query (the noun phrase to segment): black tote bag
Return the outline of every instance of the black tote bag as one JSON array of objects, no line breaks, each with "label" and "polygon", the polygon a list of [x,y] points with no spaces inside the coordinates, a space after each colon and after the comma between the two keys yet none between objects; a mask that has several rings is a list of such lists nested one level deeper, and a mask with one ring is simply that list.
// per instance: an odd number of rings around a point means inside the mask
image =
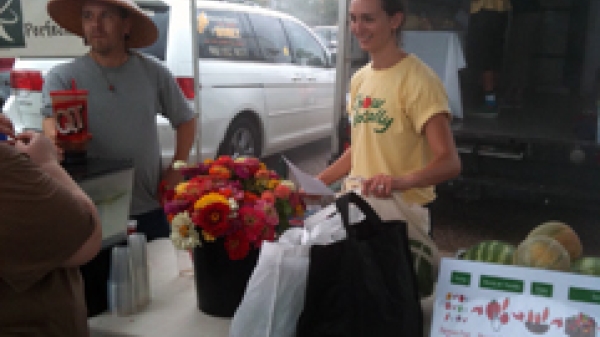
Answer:
[{"label": "black tote bag", "polygon": [[[402,221],[382,221],[368,203],[354,192],[349,192],[336,200],[336,205],[340,213],[347,232],[347,238],[329,245],[316,245],[311,248],[305,303],[304,308],[297,325],[297,337],[373,337],[400,336],[419,337],[423,335],[423,320],[416,281],[408,241],[406,223]],[[366,217],[361,223],[349,225],[348,212],[351,203],[357,206]]]}]

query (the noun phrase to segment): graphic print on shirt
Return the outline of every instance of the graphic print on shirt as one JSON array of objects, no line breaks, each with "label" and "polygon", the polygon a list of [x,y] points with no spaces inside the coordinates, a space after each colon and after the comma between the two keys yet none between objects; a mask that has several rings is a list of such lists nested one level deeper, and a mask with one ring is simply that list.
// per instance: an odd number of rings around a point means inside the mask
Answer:
[{"label": "graphic print on shirt", "polygon": [[387,131],[393,123],[394,119],[393,117],[388,116],[387,112],[383,107],[385,99],[374,98],[369,96],[365,96],[361,94],[358,94],[352,106],[352,124],[354,128],[361,123],[374,123],[375,125],[373,129],[375,133],[383,133]]}]

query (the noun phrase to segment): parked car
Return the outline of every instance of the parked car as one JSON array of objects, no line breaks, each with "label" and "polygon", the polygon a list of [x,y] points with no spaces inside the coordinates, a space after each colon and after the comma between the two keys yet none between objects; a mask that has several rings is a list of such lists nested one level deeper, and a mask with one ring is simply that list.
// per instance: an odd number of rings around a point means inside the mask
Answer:
[{"label": "parked car", "polygon": [[[192,29],[189,19],[189,4],[180,0],[145,0],[138,3],[151,14],[160,31],[159,40],[152,46],[140,50],[159,58],[172,72],[191,106],[199,94],[201,116],[201,156],[206,159],[219,154],[265,156],[331,135],[334,129],[333,99],[335,76],[330,54],[310,28],[294,17],[275,11],[252,6],[213,1],[197,1],[197,21]],[[43,76],[54,66],[69,59],[26,58],[16,60],[12,76],[13,94],[4,109],[16,122],[19,129],[41,127],[40,105]],[[157,120],[163,158],[170,158],[174,151],[174,133],[167,120],[158,115]],[[198,46],[199,88],[194,88],[192,53],[192,32],[197,34]]]},{"label": "parked car", "polygon": [[337,49],[337,43],[338,37],[337,39],[338,27],[336,26],[316,26],[312,28],[315,33],[320,37],[322,41],[330,51],[330,52],[335,53]]},{"label": "parked car", "polygon": [[0,58],[0,108],[2,107],[10,95],[10,72],[13,66],[14,62],[14,58]]}]

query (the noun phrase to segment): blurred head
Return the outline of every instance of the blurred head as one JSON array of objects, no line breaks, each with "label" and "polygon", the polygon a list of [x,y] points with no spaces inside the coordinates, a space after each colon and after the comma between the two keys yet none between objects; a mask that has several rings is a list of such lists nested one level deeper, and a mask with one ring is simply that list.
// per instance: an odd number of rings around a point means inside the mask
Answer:
[{"label": "blurred head", "polygon": [[357,39],[362,49],[370,53],[376,52],[392,43],[397,45],[397,38],[404,20],[405,6],[403,0],[351,0],[349,11],[350,17],[350,28],[352,33]]},{"label": "blurred head", "polygon": [[116,50],[126,50],[126,42],[129,37],[132,26],[128,11],[121,7],[101,1],[93,0],[86,0],[83,5],[81,15],[84,40],[89,44],[92,51],[101,54],[109,54]]},{"label": "blurred head", "polygon": [[108,48],[107,40],[125,44],[125,48],[140,48],[148,46],[154,43],[158,37],[158,29],[148,14],[141,9],[134,0],[49,0],[47,6],[48,15],[61,27],[85,39],[94,49],[98,48],[102,50]]}]

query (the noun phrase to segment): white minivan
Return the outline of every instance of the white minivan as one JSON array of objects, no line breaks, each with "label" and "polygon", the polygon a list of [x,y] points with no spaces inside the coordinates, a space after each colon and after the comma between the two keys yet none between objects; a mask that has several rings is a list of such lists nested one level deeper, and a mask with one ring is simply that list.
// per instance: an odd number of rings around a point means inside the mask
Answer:
[{"label": "white minivan", "polygon": [[[202,117],[199,121],[201,130],[201,158],[211,158],[219,154],[265,156],[331,135],[334,128],[333,116],[335,73],[330,54],[311,29],[294,17],[278,12],[258,7],[215,1],[197,1],[196,19],[192,27],[189,13],[190,5],[186,0],[146,0],[137,2],[153,17],[161,35],[155,44],[139,51],[156,56],[171,70],[191,106],[198,97]],[[70,59],[40,58],[17,58],[11,76],[12,93],[3,109],[16,124],[17,129],[41,129],[40,105],[43,77],[52,66]],[[157,115],[157,122],[164,159],[171,157],[174,150],[174,134],[167,120]],[[192,31],[197,34],[197,49],[199,73],[199,88],[194,86],[192,56]]]}]

